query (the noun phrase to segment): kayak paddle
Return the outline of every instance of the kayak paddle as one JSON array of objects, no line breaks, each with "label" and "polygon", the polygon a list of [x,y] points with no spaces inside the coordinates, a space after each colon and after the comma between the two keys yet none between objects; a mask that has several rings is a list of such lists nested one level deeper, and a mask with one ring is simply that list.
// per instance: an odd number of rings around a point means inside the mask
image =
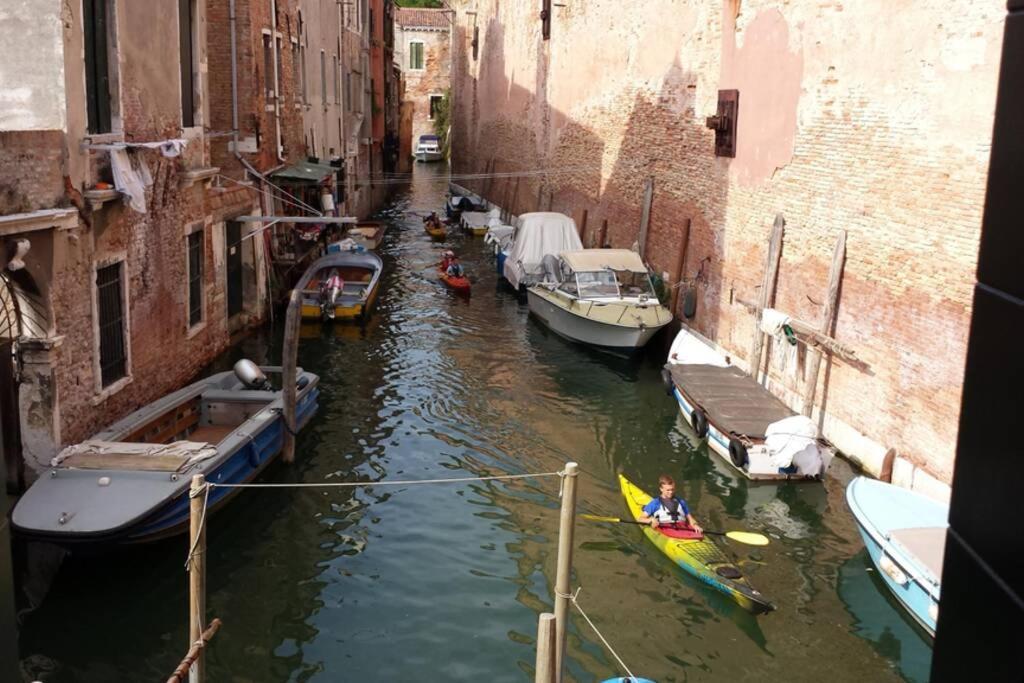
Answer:
[{"label": "kayak paddle", "polygon": [[[701,533],[708,535],[724,536],[732,540],[749,545],[760,546],[765,546],[769,544],[769,539],[765,536],[761,534],[751,532],[733,531],[726,532],[720,531],[712,531],[705,529]],[[604,522],[649,526],[649,523],[632,520],[626,520],[614,517],[607,517],[585,514],[579,515],[588,520]]]}]

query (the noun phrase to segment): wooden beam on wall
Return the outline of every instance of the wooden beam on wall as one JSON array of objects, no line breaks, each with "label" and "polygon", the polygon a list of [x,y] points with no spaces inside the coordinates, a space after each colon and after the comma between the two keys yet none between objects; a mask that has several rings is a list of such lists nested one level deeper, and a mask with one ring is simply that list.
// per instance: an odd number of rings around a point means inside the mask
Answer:
[{"label": "wooden beam on wall", "polygon": [[[821,322],[818,332],[822,335],[827,337],[834,323],[838,299],[839,288],[842,276],[846,253],[846,230],[840,232],[836,242],[830,270],[828,286]],[[822,353],[811,349],[806,374],[806,381],[803,399],[802,414],[808,417],[812,414],[819,370],[822,358]]]},{"label": "wooden beam on wall", "polygon": [[768,249],[760,292],[759,301],[755,314],[753,339],[750,360],[750,374],[757,382],[759,380],[763,340],[763,334],[760,328],[762,310],[773,305],[784,232],[785,220],[782,214],[777,214],[773,226]]}]

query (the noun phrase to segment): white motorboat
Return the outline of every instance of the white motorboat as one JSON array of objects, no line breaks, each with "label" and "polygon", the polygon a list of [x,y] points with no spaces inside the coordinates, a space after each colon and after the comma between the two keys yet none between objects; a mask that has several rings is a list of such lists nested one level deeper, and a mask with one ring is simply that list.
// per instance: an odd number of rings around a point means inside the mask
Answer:
[{"label": "white motorboat", "polygon": [[545,280],[527,288],[529,311],[556,333],[571,340],[622,353],[628,353],[643,347],[657,331],[669,323],[672,317],[667,308],[661,305],[654,291],[647,269],[639,255],[629,250],[613,249],[588,249],[561,253],[558,258],[548,257],[544,261]]},{"label": "white motorboat", "polygon": [[556,256],[564,252],[577,251],[583,249],[574,220],[570,217],[557,212],[534,212],[520,215],[515,220],[515,230],[509,243],[504,252],[505,256],[502,268],[502,274],[515,290],[520,291],[541,280],[543,275],[542,262],[545,256]]},{"label": "white motorboat", "polygon": [[424,162],[428,162],[439,161],[443,159],[443,154],[441,149],[439,136],[434,135],[421,135],[414,155],[417,161]]}]

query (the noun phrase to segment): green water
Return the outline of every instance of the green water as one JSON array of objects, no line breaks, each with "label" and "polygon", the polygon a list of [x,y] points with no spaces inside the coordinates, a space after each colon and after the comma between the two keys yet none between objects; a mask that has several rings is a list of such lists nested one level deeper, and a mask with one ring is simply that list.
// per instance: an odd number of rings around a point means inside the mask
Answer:
[{"label": "green water", "polygon": [[[442,208],[442,167],[419,167],[415,184],[397,195],[389,212],[393,222],[382,250],[387,270],[375,316],[366,327],[306,327],[299,364],[321,375],[320,412],[299,438],[297,464],[271,466],[261,480],[294,482],[433,478],[559,470],[570,459],[581,463],[580,508],[586,512],[618,516],[626,513],[615,484],[618,471],[653,490],[659,472],[673,473],[695,513],[709,528],[761,530],[774,539],[766,549],[727,544],[754,585],[780,607],[775,613],[755,618],[677,569],[633,527],[578,522],[573,586],[583,587],[578,600],[633,672],[661,682],[711,680],[874,681],[927,679],[931,647],[873,579],[842,493],[853,473],[839,460],[824,484],[750,485],[699,445],[660,384],[658,354],[630,362],[588,352],[546,332],[499,282],[483,240],[455,235],[442,245],[428,240],[419,219],[403,212]],[[510,483],[474,483],[361,489],[245,491],[209,521],[208,612],[225,622],[208,651],[209,681],[532,681],[537,615],[551,609],[559,503],[557,479]],[[97,556],[69,557],[40,608],[22,616],[20,663],[26,680],[108,682],[165,680],[187,648],[186,541],[182,538]],[[593,681],[623,674],[588,626],[575,614],[569,632],[567,680]],[[433,266],[445,246],[458,252],[475,281],[471,299],[461,299],[439,286]],[[249,339],[223,359],[222,366],[243,355],[262,362],[279,360],[279,329]]]}]

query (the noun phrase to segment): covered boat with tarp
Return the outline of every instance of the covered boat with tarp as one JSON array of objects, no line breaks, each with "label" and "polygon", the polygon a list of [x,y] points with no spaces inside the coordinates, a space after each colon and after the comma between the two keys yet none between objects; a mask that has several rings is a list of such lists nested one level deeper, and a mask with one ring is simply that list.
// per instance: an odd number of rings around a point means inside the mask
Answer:
[{"label": "covered boat with tarp", "polygon": [[296,287],[301,293],[301,314],[303,319],[330,320],[365,319],[375,302],[379,288],[383,265],[381,258],[373,251],[345,251],[326,255],[313,262],[300,279]]},{"label": "covered boat with tarp", "polygon": [[583,250],[583,246],[579,236],[575,222],[571,217],[555,212],[534,212],[519,215],[514,222],[515,230],[504,251],[503,276],[513,288],[525,292],[525,288],[543,279],[543,261],[545,256],[556,256],[562,252]]},{"label": "covered boat with tarp", "polygon": [[[202,474],[214,484],[241,484],[252,480],[281,453],[286,430],[283,416],[282,367],[257,367],[249,361],[239,361],[234,372],[222,372],[203,379],[143,407],[81,443],[66,448],[52,460],[50,468],[25,493],[12,511],[12,525],[18,534],[61,544],[94,543],[131,543],[148,541],[186,531],[189,521],[189,489],[192,475]],[[301,430],[318,410],[318,376],[298,369],[296,430]],[[239,489],[211,488],[208,493],[207,508],[213,512]]]}]

